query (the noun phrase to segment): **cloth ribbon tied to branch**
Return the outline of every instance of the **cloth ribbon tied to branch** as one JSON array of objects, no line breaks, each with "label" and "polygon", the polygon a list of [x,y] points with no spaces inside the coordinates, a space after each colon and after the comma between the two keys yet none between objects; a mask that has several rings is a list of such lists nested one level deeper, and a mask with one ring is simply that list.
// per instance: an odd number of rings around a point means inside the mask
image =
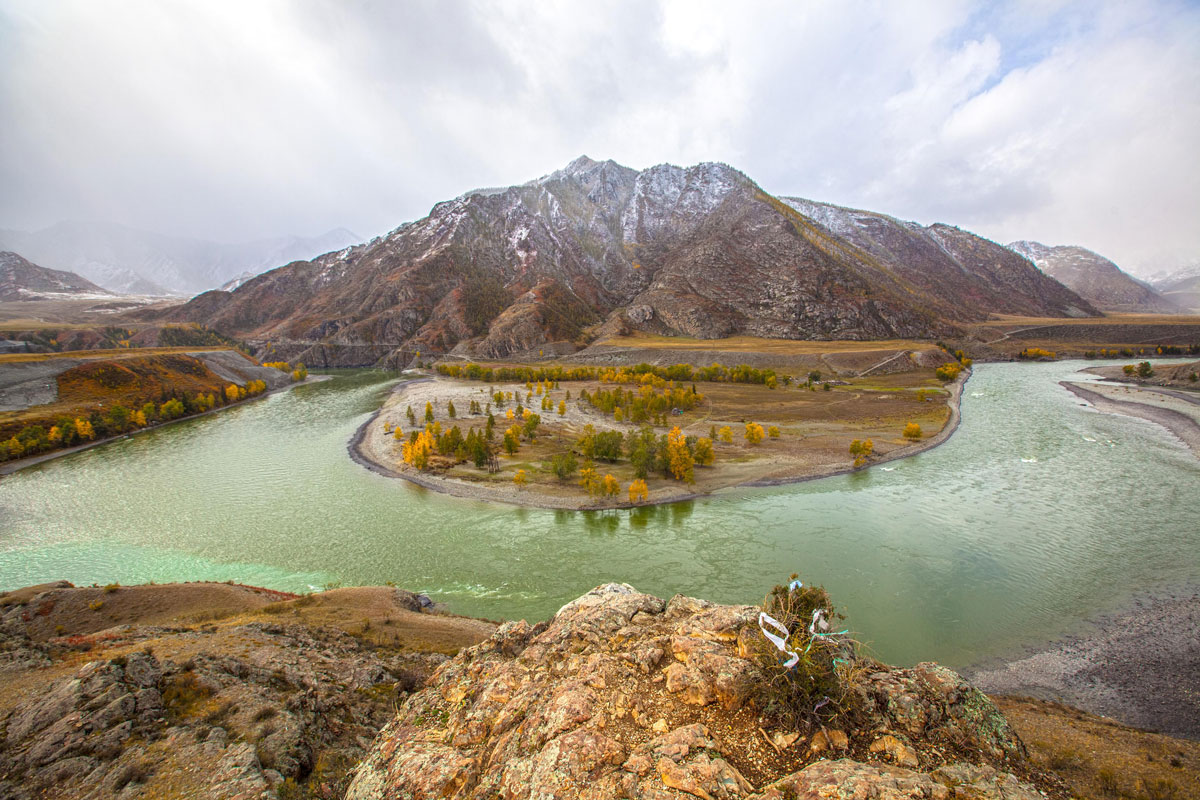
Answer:
[{"label": "cloth ribbon tied to branch", "polygon": [[[764,612],[760,612],[758,621],[760,628],[766,638],[774,644],[781,652],[791,657],[784,664],[784,668],[791,669],[799,662],[800,655],[788,648],[787,638],[790,634],[787,628],[780,622]],[[767,630],[767,625],[782,633],[782,637]]]}]

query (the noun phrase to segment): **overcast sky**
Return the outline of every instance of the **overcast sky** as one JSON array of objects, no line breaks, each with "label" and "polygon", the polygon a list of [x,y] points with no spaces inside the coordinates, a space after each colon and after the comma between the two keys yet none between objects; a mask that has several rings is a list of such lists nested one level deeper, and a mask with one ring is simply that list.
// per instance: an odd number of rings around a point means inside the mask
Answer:
[{"label": "overcast sky", "polygon": [[925,223],[947,221],[1002,242],[1020,238],[1091,247],[1133,271],[1150,272],[1200,258],[1200,5],[1170,0],[962,2],[936,1],[626,2],[414,2],[222,0],[0,0],[0,228],[34,229],[68,218],[102,219],[156,231],[228,240],[292,233],[310,235],[343,225],[366,238],[426,214],[434,203],[476,187],[519,183],[561,167],[580,153],[641,168],[661,162],[728,161],[770,191],[876,210]]}]

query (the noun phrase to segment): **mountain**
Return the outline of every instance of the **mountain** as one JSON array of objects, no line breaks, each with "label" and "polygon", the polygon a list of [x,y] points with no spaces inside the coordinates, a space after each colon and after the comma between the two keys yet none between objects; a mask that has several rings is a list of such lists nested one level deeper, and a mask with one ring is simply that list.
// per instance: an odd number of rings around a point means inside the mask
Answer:
[{"label": "mountain", "polygon": [[294,261],[337,250],[361,240],[354,233],[340,228],[317,237],[279,237],[240,243],[226,243],[161,235],[108,223],[65,221],[36,232],[0,231],[0,247],[16,250],[43,264],[74,271],[113,291],[134,294],[173,294],[190,295],[220,286],[235,276],[248,271],[255,274]]},{"label": "mountain", "polygon": [[707,163],[685,168],[662,164],[642,171],[582,157],[560,170],[520,186],[476,191],[434,206],[430,214],[373,241],[259,275],[231,292],[208,292],[169,312],[170,318],[200,322],[239,336],[295,345],[288,354],[322,364],[332,348],[356,348],[376,359],[392,351],[444,352],[454,348],[490,358],[571,347],[591,325],[596,335],[632,330],[704,338],[744,334],[774,338],[829,339],[933,338],[994,313],[1084,317],[1098,313],[1088,303],[1006,248],[950,226],[923,227],[882,216],[769,195],[742,173],[724,164]]},{"label": "mountain", "polygon": [[111,296],[109,292],[74,273],[44,268],[30,262],[16,253],[5,251],[0,253],[0,301],[31,300],[68,295],[97,296]]},{"label": "mountain", "polygon": [[1167,299],[1181,308],[1196,313],[1200,313],[1200,262],[1173,272],[1157,275],[1150,279],[1150,284]]},{"label": "mountain", "polygon": [[1033,241],[1018,241],[1009,244],[1008,248],[1032,261],[1044,272],[1071,289],[1100,309],[1111,311],[1155,313],[1178,313],[1181,309],[1150,286],[1126,274],[1113,262],[1094,252],[1078,246],[1049,246]]}]

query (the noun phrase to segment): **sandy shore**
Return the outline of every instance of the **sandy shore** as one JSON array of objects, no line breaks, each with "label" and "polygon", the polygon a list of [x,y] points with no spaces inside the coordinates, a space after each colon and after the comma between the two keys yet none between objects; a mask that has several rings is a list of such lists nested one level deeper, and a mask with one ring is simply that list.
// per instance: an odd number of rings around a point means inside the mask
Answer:
[{"label": "sandy shore", "polygon": [[1194,455],[1200,458],[1200,399],[1191,397],[1185,393],[1172,390],[1126,384],[1104,383],[1091,383],[1083,384],[1064,381],[1060,384],[1079,397],[1087,401],[1100,411],[1123,414],[1147,420],[1163,426],[1186,444]]},{"label": "sandy shore", "polygon": [[[560,488],[540,486],[519,489],[506,480],[488,484],[420,472],[400,462],[400,443],[384,431],[385,424],[406,424],[405,409],[410,405],[419,416],[429,401],[441,412],[448,400],[453,400],[457,408],[466,410],[472,397],[485,405],[488,391],[521,388],[516,384],[482,386],[444,378],[426,377],[400,382],[378,412],[361,425],[348,444],[348,454],[359,464],[379,474],[404,480],[428,489],[461,498],[548,509],[588,510],[631,508],[636,504],[583,496],[573,482]],[[699,490],[694,486],[669,484],[652,487],[647,501],[637,506],[657,505],[694,499],[737,487],[786,485],[855,471],[843,463],[833,464],[765,458],[753,462],[723,464],[727,480],[719,485]],[[959,425],[961,393],[970,371],[948,386],[950,417],[940,432],[924,440],[891,451],[872,460],[871,466],[921,453],[945,442]],[[572,401],[564,416],[553,415],[553,420],[580,427],[589,423],[597,430],[628,430],[608,417],[593,413]],[[684,428],[685,433],[707,435],[705,419]]]},{"label": "sandy shore", "polygon": [[1167,595],[1141,598],[1120,612],[1093,622],[1089,633],[1065,639],[1036,652],[997,666],[987,665],[966,675],[984,691],[997,694],[1022,695],[1061,702],[1138,727],[1190,739],[1200,739],[1200,587],[1192,586]]}]

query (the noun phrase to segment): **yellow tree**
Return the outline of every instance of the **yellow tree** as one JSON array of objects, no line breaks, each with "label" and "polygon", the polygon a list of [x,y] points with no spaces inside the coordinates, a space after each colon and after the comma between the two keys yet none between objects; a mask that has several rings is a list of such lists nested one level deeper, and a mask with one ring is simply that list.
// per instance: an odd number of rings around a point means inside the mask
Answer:
[{"label": "yellow tree", "polygon": [[402,457],[405,462],[422,471],[428,468],[429,459],[436,447],[435,437],[431,430],[427,430],[417,435],[416,439],[410,442],[405,442],[402,446]]},{"label": "yellow tree", "polygon": [[434,419],[434,412],[433,407],[431,401],[427,401],[425,409],[425,413],[424,417],[426,422],[432,422]]},{"label": "yellow tree", "polygon": [[79,438],[89,440],[94,438],[95,436],[94,430],[90,422],[81,418],[77,418],[75,421],[76,430]]},{"label": "yellow tree", "polygon": [[9,457],[15,459],[20,457],[24,451],[24,446],[15,435],[9,439],[6,444]]},{"label": "yellow tree", "polygon": [[641,479],[637,479],[630,483],[628,491],[630,503],[644,502],[648,497],[648,489],[645,480]]},{"label": "yellow tree", "polygon": [[764,437],[764,429],[760,424],[753,422],[748,422],[745,426],[744,438],[748,443],[753,445],[761,443]]},{"label": "yellow tree", "polygon": [[239,398],[239,389],[235,384],[231,384],[226,387],[224,391],[227,401],[231,403],[237,401]]},{"label": "yellow tree", "polygon": [[145,412],[140,410],[133,413],[132,419],[138,427],[145,427],[147,423]]},{"label": "yellow tree", "polygon": [[694,476],[693,469],[695,461],[693,455],[687,445],[686,438],[677,425],[669,432],[667,445],[668,462],[670,470],[675,479],[689,483],[694,482]]},{"label": "yellow tree", "polygon": [[558,416],[564,416],[566,412],[566,405],[565,401],[559,401],[558,408]]},{"label": "yellow tree", "polygon": [[620,483],[612,474],[606,474],[603,479],[603,491],[606,496],[615,496],[619,494],[620,490]]},{"label": "yellow tree", "polygon": [[718,433],[720,440],[724,443],[732,443],[732,429],[728,426],[723,426]]},{"label": "yellow tree", "polygon": [[851,442],[849,449],[850,454],[855,456],[854,464],[856,467],[864,465],[873,452],[873,443],[871,439],[861,440],[856,439]]},{"label": "yellow tree", "polygon": [[707,437],[700,437],[696,442],[694,455],[695,457],[695,462],[701,466],[711,466],[715,459],[715,455],[712,440]]},{"label": "yellow tree", "polygon": [[588,466],[581,471],[579,485],[585,489],[589,495],[595,496],[601,492],[603,486],[602,481],[593,466]]},{"label": "yellow tree", "polygon": [[903,437],[912,440],[919,440],[922,436],[922,431],[920,425],[914,422],[910,422],[905,427],[903,431]]},{"label": "yellow tree", "polygon": [[513,477],[513,483],[520,491],[527,483],[527,479],[525,471],[522,469],[518,469]]}]

